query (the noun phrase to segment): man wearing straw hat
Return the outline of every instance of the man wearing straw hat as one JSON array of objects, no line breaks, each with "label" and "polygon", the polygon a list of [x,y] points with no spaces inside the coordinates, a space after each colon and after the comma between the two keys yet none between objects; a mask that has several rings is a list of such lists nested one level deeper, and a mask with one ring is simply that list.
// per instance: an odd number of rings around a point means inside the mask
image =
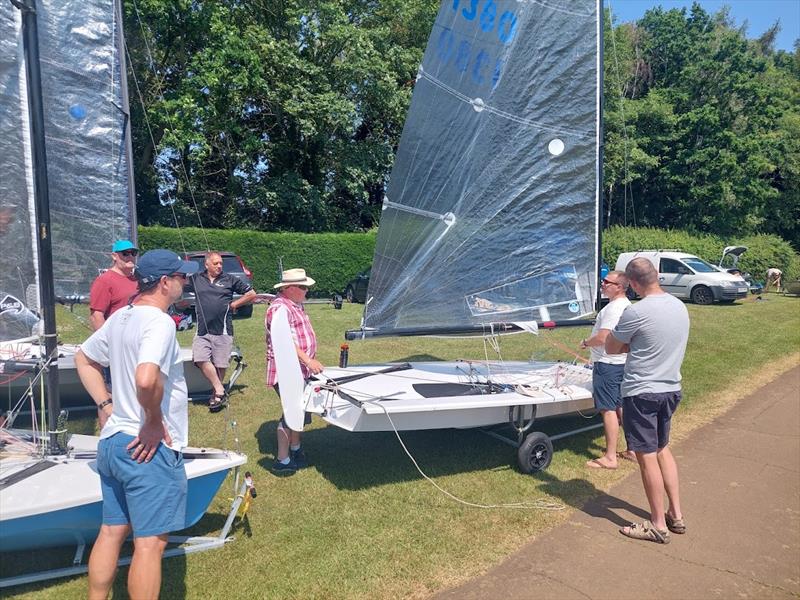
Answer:
[{"label": "man wearing straw hat", "polygon": [[[270,339],[270,329],[273,317],[278,308],[282,306],[286,308],[291,331],[303,377],[307,379],[323,370],[323,365],[316,359],[317,341],[311,322],[303,307],[309,287],[315,284],[314,280],[307,276],[304,269],[297,268],[283,271],[281,281],[273,287],[279,292],[266,313],[265,321],[267,348],[267,384],[273,387],[279,395],[279,385],[274,353]],[[308,465],[307,459],[301,447],[301,433],[288,428],[282,414],[277,429],[278,451],[272,469],[275,473],[290,474]],[[306,412],[305,423],[310,423],[310,415]]]}]

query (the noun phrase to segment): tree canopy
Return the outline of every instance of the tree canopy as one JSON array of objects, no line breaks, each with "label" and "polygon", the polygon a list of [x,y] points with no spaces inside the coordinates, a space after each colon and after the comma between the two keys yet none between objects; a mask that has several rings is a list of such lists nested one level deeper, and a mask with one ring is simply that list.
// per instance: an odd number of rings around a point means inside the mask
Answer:
[{"label": "tree canopy", "polygon": [[[440,2],[433,0],[141,0],[126,4],[126,37],[128,46],[136,185],[140,223],[305,232],[366,230],[377,224],[381,203],[421,59]],[[734,27],[726,10],[711,16],[695,3],[691,10],[652,8],[636,23],[615,25],[606,14],[604,114],[604,206],[607,223],[683,228],[723,235],[775,233],[800,246],[800,45],[791,53],[773,50],[777,24],[757,39],[748,40],[743,29]]]}]

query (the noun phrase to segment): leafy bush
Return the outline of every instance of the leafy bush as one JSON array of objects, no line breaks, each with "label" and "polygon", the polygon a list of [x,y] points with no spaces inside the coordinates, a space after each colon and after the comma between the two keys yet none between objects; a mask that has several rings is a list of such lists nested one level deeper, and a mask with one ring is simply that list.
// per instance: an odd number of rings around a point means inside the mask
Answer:
[{"label": "leafy bush", "polygon": [[644,249],[675,249],[698,256],[714,265],[718,264],[725,246],[734,245],[748,246],[748,250],[742,257],[739,266],[743,271],[750,272],[756,280],[764,280],[766,271],[769,267],[777,267],[783,271],[785,280],[800,278],[800,257],[787,242],[775,235],[756,235],[728,240],[709,234],[694,234],[686,231],[613,226],[603,232],[603,258],[607,264],[613,268],[620,253]]},{"label": "leafy bush", "polygon": [[304,268],[309,276],[317,281],[310,296],[322,297],[342,292],[347,282],[371,264],[375,242],[375,232],[361,233],[324,233],[320,234],[278,233],[243,230],[219,230],[192,228],[175,229],[155,226],[151,227],[139,227],[139,246],[143,250],[154,248],[167,248],[177,252],[202,250],[208,248],[237,253],[252,272],[255,289],[262,292],[270,291],[280,279],[278,264],[281,259],[284,268]]}]

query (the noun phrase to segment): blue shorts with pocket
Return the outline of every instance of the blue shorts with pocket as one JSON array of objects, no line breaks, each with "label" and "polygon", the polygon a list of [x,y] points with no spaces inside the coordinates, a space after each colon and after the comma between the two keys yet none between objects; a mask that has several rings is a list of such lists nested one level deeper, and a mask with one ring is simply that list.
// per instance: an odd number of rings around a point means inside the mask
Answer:
[{"label": "blue shorts with pocket", "polygon": [[103,501],[103,525],[131,525],[134,537],[146,537],[164,534],[185,528],[187,493],[187,481],[182,454],[161,443],[150,462],[137,463],[125,447],[136,437],[120,432],[98,442],[97,467],[100,476]]},{"label": "blue shorts with pocket", "polygon": [[678,407],[682,397],[681,391],[657,393],[645,393],[624,398],[623,423],[628,449],[635,452],[654,453],[668,445],[672,415]]},{"label": "blue shorts with pocket", "polygon": [[622,407],[621,385],[624,374],[624,364],[612,364],[600,362],[594,362],[592,371],[593,375],[592,381],[593,395],[595,406],[598,410],[613,411]]}]

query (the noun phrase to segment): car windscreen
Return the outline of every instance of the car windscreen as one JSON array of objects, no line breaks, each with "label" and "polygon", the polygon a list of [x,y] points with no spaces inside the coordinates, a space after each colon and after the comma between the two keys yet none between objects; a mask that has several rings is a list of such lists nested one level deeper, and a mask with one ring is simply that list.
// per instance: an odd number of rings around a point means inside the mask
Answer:
[{"label": "car windscreen", "polygon": [[688,266],[698,273],[721,272],[717,268],[713,266],[699,258],[695,257],[683,257],[681,260]]},{"label": "car windscreen", "polygon": [[243,271],[242,267],[238,259],[234,256],[227,256],[223,258],[223,273],[242,273]]}]

